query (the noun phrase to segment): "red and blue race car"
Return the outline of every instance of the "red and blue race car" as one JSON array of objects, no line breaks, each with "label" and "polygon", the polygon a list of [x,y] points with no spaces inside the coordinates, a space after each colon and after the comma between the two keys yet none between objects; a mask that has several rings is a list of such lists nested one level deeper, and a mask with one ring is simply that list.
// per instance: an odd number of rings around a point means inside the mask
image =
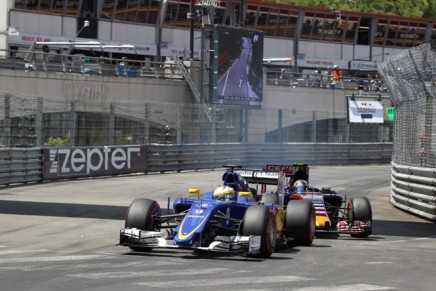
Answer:
[{"label": "red and blue race car", "polygon": [[328,187],[319,188],[309,187],[309,166],[305,163],[295,163],[291,165],[265,165],[262,170],[271,174],[262,177],[258,177],[251,172],[241,171],[240,174],[250,183],[255,183],[261,186],[260,193],[263,196],[270,197],[272,193],[267,191],[266,185],[274,185],[278,184],[277,175],[273,175],[274,172],[282,172],[286,178],[286,185],[284,193],[284,205],[294,200],[309,201],[314,205],[316,214],[316,232],[319,234],[323,232],[333,232],[351,235],[353,237],[365,238],[372,234],[372,210],[370,202],[367,197],[354,197],[347,200],[345,196],[342,196]]},{"label": "red and blue race car", "polygon": [[[262,257],[270,257],[279,243],[291,243],[308,246],[312,244],[315,234],[315,209],[312,202],[301,200],[290,200],[284,206],[284,187],[280,190],[282,198],[272,199],[266,195],[264,199],[258,200],[254,191],[243,177],[234,169],[242,167],[234,165],[227,165],[227,169],[222,178],[222,184],[213,191],[201,194],[198,189],[190,189],[190,193],[196,197],[181,197],[176,199],[173,204],[173,211],[165,215],[156,201],[144,198],[134,200],[129,207],[125,222],[125,228],[120,231],[120,245],[128,247],[136,251],[149,251],[155,248],[169,248],[212,251],[241,252],[250,255]],[[257,171],[257,176],[268,175],[266,171]],[[271,174],[284,177],[283,173],[275,172]]]}]

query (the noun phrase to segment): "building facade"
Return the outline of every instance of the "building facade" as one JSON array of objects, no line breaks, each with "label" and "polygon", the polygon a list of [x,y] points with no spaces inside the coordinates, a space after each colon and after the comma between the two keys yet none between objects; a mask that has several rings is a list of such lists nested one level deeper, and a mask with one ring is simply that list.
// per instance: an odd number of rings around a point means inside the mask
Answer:
[{"label": "building facade", "polygon": [[[63,42],[92,39],[107,45],[131,44],[134,48],[104,50],[109,57],[121,57],[126,55],[131,58],[161,61],[168,56],[178,55],[197,59],[201,57],[201,28],[206,24],[217,24],[239,26],[248,29],[255,29],[263,31],[265,36],[264,51],[264,58],[294,58],[292,65],[299,73],[305,69],[338,67],[354,71],[374,71],[377,64],[407,48],[430,42],[436,35],[436,24],[434,19],[413,18],[346,11],[333,11],[326,9],[247,0],[243,1],[237,0],[222,1],[214,0],[140,0],[9,0],[1,2],[0,30],[4,32],[0,37],[0,49],[28,50],[34,41]],[[48,49],[61,53],[72,53],[67,46]],[[90,50],[77,51],[77,53],[92,54]],[[84,26],[85,22],[89,22],[89,26]]]}]

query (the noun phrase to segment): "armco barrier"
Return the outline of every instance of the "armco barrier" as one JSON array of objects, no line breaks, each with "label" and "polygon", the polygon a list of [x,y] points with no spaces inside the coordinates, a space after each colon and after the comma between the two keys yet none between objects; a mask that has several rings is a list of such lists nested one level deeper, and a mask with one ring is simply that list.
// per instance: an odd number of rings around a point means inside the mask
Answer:
[{"label": "armco barrier", "polygon": [[392,205],[405,211],[432,221],[436,221],[436,169],[432,168],[424,168],[409,166],[404,166],[392,163],[391,182],[391,193],[390,198]]},{"label": "armco barrier", "polygon": [[[155,144],[145,145],[147,154],[146,165],[140,167],[145,173],[160,172],[174,172],[220,168],[226,164],[237,164],[249,168],[259,169],[266,164],[290,164],[294,162],[304,162],[314,165],[352,165],[375,164],[387,164],[391,162],[391,155],[392,143],[375,144],[371,143],[352,144],[340,143],[335,144],[307,143],[280,143],[257,144],[227,143],[225,144],[189,144],[177,145]],[[23,149],[9,148],[0,149],[0,185],[22,184],[30,182],[39,182],[45,179],[66,179],[75,175],[49,176],[44,177],[44,170],[57,170],[51,167],[63,167],[59,157],[47,157],[44,164],[43,152],[42,148]],[[138,172],[137,167],[135,171],[125,171],[122,173]],[[93,172],[92,177],[100,174]],[[95,152],[94,147],[87,147],[91,149]],[[77,163],[82,163],[80,158]]]},{"label": "armco barrier", "polygon": [[225,144],[206,144],[162,145],[149,145],[149,151],[147,172],[162,172],[219,168],[226,164],[238,164],[248,168],[260,168],[266,164],[289,164],[295,162],[305,162],[311,165],[352,165],[375,164],[387,164],[391,162],[392,147],[392,143],[383,143],[379,144],[367,143],[354,144],[338,143],[337,144],[329,143],[324,144],[318,143],[284,143],[252,144],[229,143]]},{"label": "armco barrier", "polygon": [[[224,164],[238,164],[248,168],[258,169],[267,164],[289,164],[295,162],[305,162],[311,165],[341,165],[392,164],[391,183],[391,203],[398,208],[429,220],[436,221],[436,170],[432,168],[423,168],[397,165],[391,162],[392,143],[330,144],[311,143],[255,144],[228,143],[230,144],[194,144],[174,145],[152,144],[147,146],[147,156],[144,173],[161,172],[174,172],[221,168]],[[43,182],[44,165],[43,148],[20,149],[16,148],[2,148],[0,152],[0,186],[9,186],[15,184],[24,184],[32,182]]]},{"label": "armco barrier", "polygon": [[0,186],[8,186],[14,184],[24,184],[32,182],[43,182],[43,176],[42,171],[43,167],[42,150],[41,148],[24,149],[9,148],[5,149],[0,149]]}]

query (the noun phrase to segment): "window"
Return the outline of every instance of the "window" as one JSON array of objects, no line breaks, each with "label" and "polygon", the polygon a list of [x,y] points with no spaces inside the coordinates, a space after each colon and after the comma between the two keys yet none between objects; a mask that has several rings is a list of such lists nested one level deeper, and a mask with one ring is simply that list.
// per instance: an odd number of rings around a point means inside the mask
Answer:
[{"label": "window", "polygon": [[345,30],[344,43],[355,43],[356,34],[358,31],[358,27],[359,19],[358,17],[350,16],[349,16],[346,23],[344,28],[343,29]]},{"label": "window", "polygon": [[257,9],[258,7],[249,5],[247,11],[244,24],[244,27],[248,29],[253,29],[255,28]]},{"label": "window", "polygon": [[326,20],[326,16],[327,15],[318,13],[313,17],[311,36],[309,37],[310,39],[321,40],[323,36],[324,30],[324,26],[327,25],[327,26],[332,25],[332,21]]},{"label": "window", "polygon": [[114,13],[114,18],[115,20],[124,21],[126,16],[126,10],[128,2],[128,0],[118,0],[116,6]]},{"label": "window", "polygon": [[71,0],[67,0],[66,3],[66,7],[65,14],[77,16],[79,13],[79,7],[80,1]]},{"label": "window", "polygon": [[38,11],[45,12],[49,12],[51,7],[51,0],[40,0],[39,3]]},{"label": "window", "polygon": [[103,0],[101,15],[101,18],[104,19],[111,19],[113,18],[113,14],[115,3],[116,0]]},{"label": "window", "polygon": [[298,22],[298,17],[299,13],[297,10],[293,10],[291,11],[290,11],[287,25],[285,33],[285,36],[290,38],[294,38],[295,34],[296,27]]},{"label": "window", "polygon": [[303,26],[301,32],[301,39],[311,39],[311,36],[312,28],[314,25],[314,14],[312,13],[306,12],[303,18]]},{"label": "window", "polygon": [[137,15],[138,11],[138,6],[141,1],[135,0],[131,0],[127,3],[126,20],[128,22],[136,22]]},{"label": "window", "polygon": [[377,24],[376,29],[374,41],[374,45],[384,45],[385,41],[386,34],[388,29],[387,30],[388,24],[387,26],[388,20],[386,19],[379,19]]},{"label": "window", "polygon": [[143,1],[139,1],[139,5],[137,9],[136,22],[140,23],[155,24],[157,23],[158,15],[161,4],[161,2],[157,0],[141,0]]},{"label": "window", "polygon": [[56,1],[53,1],[52,8],[51,12],[55,14],[63,14],[64,12],[65,5],[65,1],[61,0],[61,1],[54,0]]},{"label": "window", "polygon": [[189,4],[169,2],[168,5],[165,18],[164,24],[168,26],[187,27],[189,27],[190,22],[187,18],[187,14],[190,10],[190,8]]}]

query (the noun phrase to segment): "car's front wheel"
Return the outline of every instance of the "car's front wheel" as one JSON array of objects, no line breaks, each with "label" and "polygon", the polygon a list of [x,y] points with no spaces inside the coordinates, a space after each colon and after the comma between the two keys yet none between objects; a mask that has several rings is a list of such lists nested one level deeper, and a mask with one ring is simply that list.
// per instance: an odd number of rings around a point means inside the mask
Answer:
[{"label": "car's front wheel", "polygon": [[273,212],[271,208],[261,205],[255,205],[248,208],[243,219],[241,233],[242,236],[248,236],[252,235],[261,237],[261,241],[260,252],[257,256],[266,258],[271,256],[275,249],[276,245],[276,231],[275,220]]},{"label": "car's front wheel", "polygon": [[[150,199],[142,198],[138,198],[133,201],[128,209],[125,221],[125,228],[136,228],[141,230],[154,231],[159,230],[159,224],[156,218],[161,215],[161,209],[159,205],[156,201]],[[129,247],[136,251],[148,251],[152,249],[148,247],[133,247]]]},{"label": "car's front wheel", "polygon": [[372,210],[370,202],[367,197],[354,197],[349,200],[347,209],[349,222],[352,223],[356,221],[369,222],[369,226],[363,233],[350,234],[352,237],[365,238],[369,236],[372,232]]}]

